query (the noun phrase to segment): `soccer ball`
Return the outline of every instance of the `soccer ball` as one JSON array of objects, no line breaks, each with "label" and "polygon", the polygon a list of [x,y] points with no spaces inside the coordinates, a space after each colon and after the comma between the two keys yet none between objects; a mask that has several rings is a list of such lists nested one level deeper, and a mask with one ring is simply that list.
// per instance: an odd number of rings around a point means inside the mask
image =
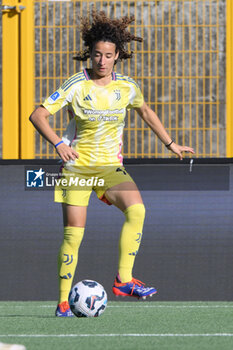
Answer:
[{"label": "soccer ball", "polygon": [[71,310],[75,316],[80,317],[97,317],[101,315],[104,311],[106,307],[107,303],[107,294],[102,285],[95,281],[89,280],[82,280],[73,286],[69,294],[69,303]]}]

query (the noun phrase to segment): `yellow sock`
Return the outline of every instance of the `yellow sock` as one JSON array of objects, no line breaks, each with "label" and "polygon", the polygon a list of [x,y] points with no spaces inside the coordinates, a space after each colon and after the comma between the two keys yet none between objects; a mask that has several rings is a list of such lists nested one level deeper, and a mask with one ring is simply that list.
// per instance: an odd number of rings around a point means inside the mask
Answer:
[{"label": "yellow sock", "polygon": [[63,302],[68,300],[68,296],[71,288],[74,275],[78,260],[78,252],[84,233],[84,227],[72,227],[66,226],[68,227],[64,227],[64,239],[59,252],[58,261],[59,286],[59,303]]},{"label": "yellow sock", "polygon": [[143,225],[145,216],[145,208],[143,204],[136,204],[127,208],[124,212],[126,219],[123,225],[120,237],[119,246],[119,262],[118,271],[121,282],[123,283],[131,281],[132,277],[132,272],[135,259],[141,242]]}]

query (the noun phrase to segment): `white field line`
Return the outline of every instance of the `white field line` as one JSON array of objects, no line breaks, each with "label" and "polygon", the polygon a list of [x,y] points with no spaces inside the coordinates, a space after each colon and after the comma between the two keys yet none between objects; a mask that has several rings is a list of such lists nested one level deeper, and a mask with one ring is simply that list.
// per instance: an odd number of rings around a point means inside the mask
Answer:
[{"label": "white field line", "polygon": [[[231,305],[179,305],[153,305],[155,304],[149,305],[143,305],[143,302],[142,304],[136,303],[132,305],[127,305],[123,303],[121,304],[123,305],[108,305],[107,308],[163,308],[180,309],[184,309],[207,308],[233,308],[233,305],[231,301]],[[52,305],[34,305],[33,308],[55,308],[56,304]],[[14,305],[14,308],[25,308],[25,305]],[[5,305],[0,305],[0,308],[4,308],[7,306]]]},{"label": "white field line", "polygon": [[125,305],[120,306],[116,305],[117,306],[111,305],[113,306],[109,305],[108,308],[126,308],[124,307],[131,308],[135,308],[139,307],[146,308],[183,308],[233,308],[233,305],[230,306],[226,305],[195,305],[197,306],[192,305],[188,306],[189,305],[183,305],[177,306],[179,305],[174,306],[170,305],[135,305],[123,306]]},{"label": "white field line", "polygon": [[[184,308],[226,308],[233,308],[233,305],[191,305],[190,306],[186,305],[173,305],[175,306],[169,305],[143,305],[136,304],[132,305],[128,305],[122,304],[124,305],[107,305],[107,308],[149,308],[179,308],[177,309]],[[40,305],[35,307],[44,308],[53,308],[57,305]],[[22,306],[17,306],[20,307]]]},{"label": "white field line", "polygon": [[56,337],[60,338],[67,337],[120,337],[233,337],[233,333],[217,333],[189,334],[175,334],[171,333],[153,334],[146,334],[131,333],[127,334],[7,334],[9,335],[0,334],[0,337],[13,337],[18,338],[16,337],[23,338],[21,337],[30,338],[47,338]]}]

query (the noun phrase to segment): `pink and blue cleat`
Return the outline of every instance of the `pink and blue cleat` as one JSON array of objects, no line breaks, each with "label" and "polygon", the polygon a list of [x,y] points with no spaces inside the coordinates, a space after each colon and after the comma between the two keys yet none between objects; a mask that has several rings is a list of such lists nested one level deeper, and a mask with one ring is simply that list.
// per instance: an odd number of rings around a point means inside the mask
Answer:
[{"label": "pink and blue cleat", "polygon": [[56,308],[55,316],[60,317],[74,317],[74,315],[71,310],[69,305],[68,301],[65,301],[57,305],[57,310]]},{"label": "pink and blue cleat", "polygon": [[114,284],[112,288],[113,293],[117,296],[131,296],[136,297],[139,299],[146,299],[149,295],[150,297],[158,292],[156,289],[152,287],[145,287],[144,283],[134,278],[129,282],[127,283],[121,283],[118,277],[115,278]]}]

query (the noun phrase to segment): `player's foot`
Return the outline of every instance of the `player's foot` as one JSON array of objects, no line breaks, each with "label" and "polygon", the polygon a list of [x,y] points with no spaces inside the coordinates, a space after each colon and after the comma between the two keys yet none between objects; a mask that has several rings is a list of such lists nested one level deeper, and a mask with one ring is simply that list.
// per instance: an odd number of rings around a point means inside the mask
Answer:
[{"label": "player's foot", "polygon": [[1,343],[0,341],[0,350],[26,350],[26,347],[22,345],[14,344],[9,344]]},{"label": "player's foot", "polygon": [[118,296],[131,296],[144,299],[149,296],[151,297],[152,295],[157,293],[156,289],[152,287],[145,287],[144,283],[134,278],[129,282],[127,283],[121,283],[118,277],[115,278],[114,284],[112,288],[113,293]]},{"label": "player's foot", "polygon": [[55,314],[55,316],[60,317],[74,317],[74,315],[71,310],[68,302],[66,301],[63,302],[59,304],[58,304]]}]

